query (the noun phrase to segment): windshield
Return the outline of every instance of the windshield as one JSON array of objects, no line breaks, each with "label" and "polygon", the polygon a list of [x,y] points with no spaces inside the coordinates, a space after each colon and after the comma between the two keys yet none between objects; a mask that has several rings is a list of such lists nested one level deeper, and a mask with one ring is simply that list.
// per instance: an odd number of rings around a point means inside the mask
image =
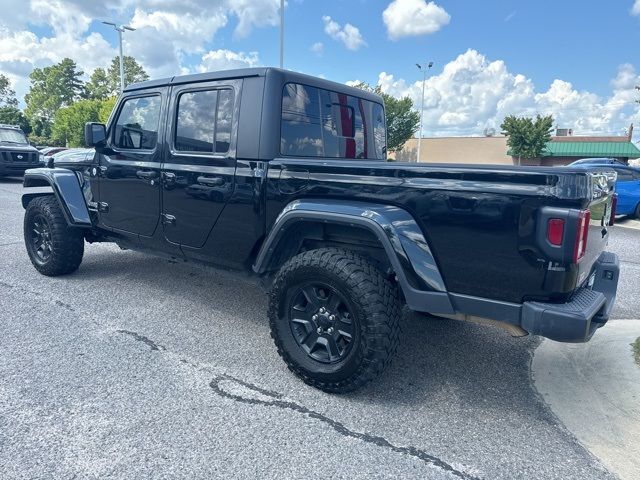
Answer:
[{"label": "windshield", "polygon": [[24,134],[21,130],[13,129],[0,129],[0,142],[16,143],[21,144],[27,144],[28,142]]}]

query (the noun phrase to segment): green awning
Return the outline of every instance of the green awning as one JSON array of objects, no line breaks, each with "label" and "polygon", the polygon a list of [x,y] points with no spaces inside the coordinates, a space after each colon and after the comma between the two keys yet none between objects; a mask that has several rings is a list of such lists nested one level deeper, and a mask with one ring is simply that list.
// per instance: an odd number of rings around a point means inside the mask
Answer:
[{"label": "green awning", "polygon": [[630,142],[606,142],[552,141],[547,143],[543,157],[551,156],[558,157],[623,157],[635,159],[640,157],[640,149]]}]

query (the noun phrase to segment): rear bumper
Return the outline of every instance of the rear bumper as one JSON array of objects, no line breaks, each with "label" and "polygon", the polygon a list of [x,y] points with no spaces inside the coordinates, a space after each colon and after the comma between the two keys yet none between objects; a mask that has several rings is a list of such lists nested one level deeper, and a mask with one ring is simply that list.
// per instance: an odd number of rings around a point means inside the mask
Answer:
[{"label": "rear bumper", "polygon": [[522,306],[520,318],[520,326],[529,333],[543,336],[561,342],[585,342],[589,340],[597,329],[603,326],[609,318],[616,296],[619,274],[619,261],[617,255],[609,252],[603,252],[595,263],[591,276],[593,280],[592,285],[582,287],[576,290],[568,302],[559,304],[555,303],[525,302]]}]

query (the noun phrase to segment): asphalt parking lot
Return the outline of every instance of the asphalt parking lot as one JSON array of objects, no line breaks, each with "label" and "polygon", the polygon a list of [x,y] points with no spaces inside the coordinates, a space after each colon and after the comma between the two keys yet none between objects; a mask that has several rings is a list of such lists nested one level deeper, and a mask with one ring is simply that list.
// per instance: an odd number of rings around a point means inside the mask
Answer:
[{"label": "asphalt parking lot", "polygon": [[[615,478],[567,429],[532,385],[530,363],[540,340],[534,337],[515,339],[496,329],[412,314],[404,315],[402,348],[392,367],[376,382],[356,393],[334,397],[306,386],[287,371],[270,339],[266,317],[266,297],[257,287],[233,275],[190,264],[180,264],[107,245],[87,245],[84,261],[77,273],[53,279],[39,275],[29,262],[22,241],[21,180],[0,178],[0,477],[5,478],[301,478],[475,478],[498,479],[527,478]],[[639,231],[627,224],[612,233],[611,249],[624,255],[616,318],[632,319],[640,309],[637,287],[640,276]]]}]

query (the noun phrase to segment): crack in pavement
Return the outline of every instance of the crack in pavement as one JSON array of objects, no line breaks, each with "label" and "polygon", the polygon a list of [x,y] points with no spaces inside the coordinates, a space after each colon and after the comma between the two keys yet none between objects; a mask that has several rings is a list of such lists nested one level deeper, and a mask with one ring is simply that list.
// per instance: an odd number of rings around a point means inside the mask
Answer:
[{"label": "crack in pavement", "polygon": [[[0,280],[0,286],[9,289],[13,289],[16,291],[26,295],[30,295],[36,297],[37,299],[41,299],[44,297],[43,292],[38,292],[20,285],[10,283]],[[76,312],[76,309],[71,305],[58,299],[52,298],[43,298],[48,302],[54,304],[67,310],[71,312]]]},{"label": "crack in pavement", "polygon": [[158,351],[165,351],[166,349],[165,347],[156,343],[147,337],[136,332],[131,331],[127,330],[116,330],[117,333],[128,335],[134,338],[135,340],[143,343],[150,347],[151,350]]},{"label": "crack in pavement", "polygon": [[[218,395],[236,401],[253,405],[260,405],[291,410],[324,423],[341,435],[363,441],[380,447],[387,448],[394,452],[411,456],[418,459],[427,464],[436,467],[462,479],[479,479],[477,477],[457,469],[441,459],[413,446],[401,446],[395,445],[383,437],[351,430],[342,423],[295,402],[282,399],[282,395],[261,388],[226,374],[215,376],[209,385]],[[231,382],[253,391],[269,398],[262,399],[229,392],[224,387],[224,382]]]},{"label": "crack in pavement", "polygon": [[[289,400],[285,400],[283,394],[265,389],[227,374],[223,373],[214,376],[209,385],[214,392],[221,397],[246,404],[280,408],[293,411],[326,424],[341,435],[391,450],[391,451],[416,458],[426,464],[437,468],[464,480],[480,480],[480,478],[457,468],[439,458],[413,446],[399,446],[392,443],[384,437],[356,431],[349,428],[342,423],[298,403]],[[149,346],[151,351],[159,351],[173,354],[166,347],[137,332],[126,330],[116,330],[116,333],[127,335]],[[180,362],[204,372],[210,371],[184,358],[179,358]],[[232,384],[230,389],[224,386],[225,382]],[[244,395],[238,392],[244,390]]]},{"label": "crack in pavement", "polygon": [[13,241],[15,242],[1,243],[0,242],[0,247],[15,245],[24,243],[22,242],[24,241]]}]

